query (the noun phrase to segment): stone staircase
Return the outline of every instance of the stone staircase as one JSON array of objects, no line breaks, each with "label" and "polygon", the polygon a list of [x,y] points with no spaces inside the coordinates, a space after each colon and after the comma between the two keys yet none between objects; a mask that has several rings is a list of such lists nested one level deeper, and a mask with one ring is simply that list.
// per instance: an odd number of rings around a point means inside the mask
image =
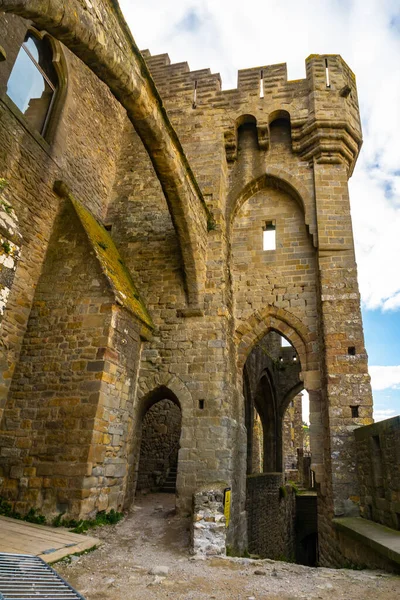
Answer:
[{"label": "stone staircase", "polygon": [[159,491],[162,493],[168,493],[175,494],[176,490],[177,468],[177,464],[169,468],[168,474],[162,486]]}]

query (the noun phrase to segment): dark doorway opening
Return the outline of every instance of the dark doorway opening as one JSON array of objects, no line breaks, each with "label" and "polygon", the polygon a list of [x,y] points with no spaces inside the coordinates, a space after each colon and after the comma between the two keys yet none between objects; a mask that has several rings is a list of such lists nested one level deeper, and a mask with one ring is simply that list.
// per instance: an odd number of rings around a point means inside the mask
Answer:
[{"label": "dark doorway opening", "polygon": [[158,401],[149,408],[143,417],[142,430],[137,486],[137,491],[175,493],[177,476],[179,444],[181,433],[181,410],[177,403],[170,399],[165,398]]}]

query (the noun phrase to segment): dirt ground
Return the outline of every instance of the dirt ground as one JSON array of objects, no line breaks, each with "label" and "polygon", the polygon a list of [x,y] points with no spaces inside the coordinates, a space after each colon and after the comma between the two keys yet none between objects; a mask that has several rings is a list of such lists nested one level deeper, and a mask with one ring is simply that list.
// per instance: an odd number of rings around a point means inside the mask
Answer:
[{"label": "dirt ground", "polygon": [[104,541],[102,547],[84,556],[74,557],[71,563],[61,562],[56,565],[56,570],[88,600],[163,600],[167,598],[178,600],[291,600],[298,599],[395,600],[400,597],[400,577],[376,571],[359,571],[312,568],[280,562],[217,558],[204,560],[195,560],[189,554],[189,522],[174,516],[174,495],[155,494],[140,498],[130,514],[116,526],[99,528],[92,533]]}]

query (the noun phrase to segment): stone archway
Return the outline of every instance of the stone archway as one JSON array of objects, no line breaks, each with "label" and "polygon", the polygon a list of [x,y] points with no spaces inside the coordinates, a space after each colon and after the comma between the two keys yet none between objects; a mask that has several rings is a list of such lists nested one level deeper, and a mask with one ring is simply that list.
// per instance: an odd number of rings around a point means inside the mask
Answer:
[{"label": "stone archway", "polygon": [[167,399],[178,405],[181,412],[181,432],[177,459],[178,463],[176,485],[176,508],[178,512],[190,512],[192,508],[192,498],[195,488],[192,465],[189,459],[189,453],[195,437],[194,428],[194,401],[188,389],[178,377],[165,373],[155,373],[148,377],[139,379],[132,421],[131,442],[129,452],[129,469],[127,491],[125,499],[125,507],[128,508],[134,500],[138,478],[138,473],[143,419],[151,407],[161,401]]},{"label": "stone archway", "polygon": [[[148,408],[143,417],[138,472],[138,477],[136,491],[149,491],[176,493],[176,478],[178,466],[178,455],[180,444],[182,415],[178,399],[166,388],[165,393],[166,397],[158,400]],[[158,396],[162,395],[162,390],[157,390],[154,395]]]},{"label": "stone archway", "polygon": [[256,311],[244,322],[237,327],[234,335],[237,351],[237,369],[238,383],[241,390],[244,365],[252,350],[269,331],[274,331],[286,338],[297,352],[301,366],[300,379],[304,388],[309,393],[310,401],[310,440],[313,459],[312,468],[315,474],[316,480],[321,484],[324,480],[324,467],[323,463],[324,441],[323,411],[321,389],[321,374],[316,342],[316,334],[312,332],[295,316],[286,310],[267,305],[264,309]]}]

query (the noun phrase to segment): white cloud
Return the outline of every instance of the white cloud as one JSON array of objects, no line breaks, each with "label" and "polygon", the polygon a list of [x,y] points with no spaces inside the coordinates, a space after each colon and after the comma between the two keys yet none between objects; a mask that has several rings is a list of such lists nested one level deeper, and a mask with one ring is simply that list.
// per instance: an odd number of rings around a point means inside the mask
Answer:
[{"label": "white cloud", "polygon": [[209,67],[222,75],[224,89],[236,86],[237,69],[286,61],[290,78],[305,77],[304,59],[311,53],[340,53],[356,74],[364,134],[364,144],[357,168],[350,184],[353,220],[361,295],[366,308],[400,309],[400,270],[396,264],[400,253],[400,14],[398,0],[310,0],[306,3],[295,0],[280,2],[249,0],[245,3],[233,0],[176,0],[172,3],[159,0],[119,0],[139,47],[149,48],[152,54],[169,52],[172,62],[188,61],[192,70]]},{"label": "white cloud", "polygon": [[369,370],[371,377],[371,381],[372,389],[376,391],[391,388],[395,388],[395,389],[400,387],[400,365],[396,366],[369,366]]},{"label": "white cloud", "polygon": [[387,409],[378,410],[380,409],[374,409],[374,413],[373,414],[375,423],[376,422],[391,418],[397,415],[395,410]]}]

